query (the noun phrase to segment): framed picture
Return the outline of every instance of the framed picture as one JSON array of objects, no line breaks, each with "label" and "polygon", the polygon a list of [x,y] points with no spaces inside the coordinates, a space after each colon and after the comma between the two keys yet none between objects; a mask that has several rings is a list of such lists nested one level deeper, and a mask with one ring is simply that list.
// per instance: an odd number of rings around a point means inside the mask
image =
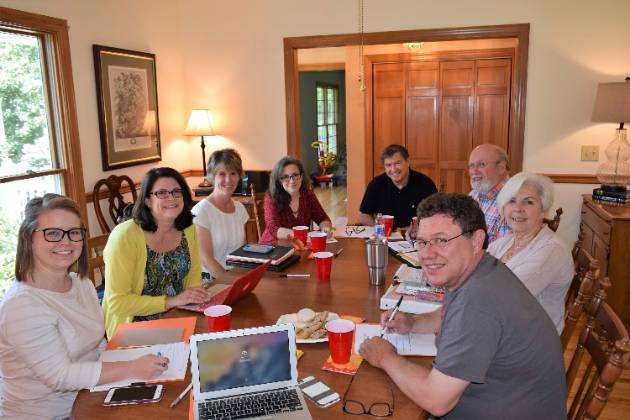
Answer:
[{"label": "framed picture", "polygon": [[151,54],[97,45],[93,45],[95,69],[103,170],[106,171],[161,160],[160,134],[159,127],[155,56]]}]

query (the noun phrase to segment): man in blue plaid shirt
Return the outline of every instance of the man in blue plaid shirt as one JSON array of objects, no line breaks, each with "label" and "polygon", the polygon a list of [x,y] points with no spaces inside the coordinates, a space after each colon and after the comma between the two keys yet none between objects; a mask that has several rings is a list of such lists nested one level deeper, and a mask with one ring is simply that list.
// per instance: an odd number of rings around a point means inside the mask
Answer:
[{"label": "man in blue plaid shirt", "polygon": [[468,166],[472,190],[469,195],[478,202],[485,216],[487,227],[488,239],[491,242],[506,234],[509,230],[506,220],[502,218],[497,207],[496,199],[501,189],[508,178],[508,157],[505,151],[501,148],[495,145],[489,144],[483,144],[476,147],[470,154]]}]

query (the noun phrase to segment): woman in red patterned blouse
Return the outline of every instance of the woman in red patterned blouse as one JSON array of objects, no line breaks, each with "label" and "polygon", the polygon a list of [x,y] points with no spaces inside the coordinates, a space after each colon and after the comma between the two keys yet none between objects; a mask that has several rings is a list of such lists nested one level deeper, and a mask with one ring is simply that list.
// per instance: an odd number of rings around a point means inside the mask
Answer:
[{"label": "woman in red patterned blouse", "polygon": [[304,173],[304,168],[300,160],[287,156],[276,163],[272,171],[269,190],[265,196],[264,205],[264,212],[266,227],[261,238],[261,243],[272,243],[280,239],[287,239],[292,237],[292,227],[297,226],[310,226],[312,221],[317,223],[323,231],[330,232],[332,227],[331,221],[311,189],[309,180]]}]

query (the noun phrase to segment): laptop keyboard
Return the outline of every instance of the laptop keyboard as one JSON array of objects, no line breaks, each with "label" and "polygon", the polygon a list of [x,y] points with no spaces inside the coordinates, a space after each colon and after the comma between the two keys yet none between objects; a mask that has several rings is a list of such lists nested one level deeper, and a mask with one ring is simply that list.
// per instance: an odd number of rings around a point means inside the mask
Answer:
[{"label": "laptop keyboard", "polygon": [[285,389],[287,390],[269,391],[262,393],[244,395],[226,398],[203,401],[198,403],[199,418],[204,420],[217,419],[235,419],[248,418],[275,414],[283,412],[290,412],[302,409],[301,402],[295,389]]}]

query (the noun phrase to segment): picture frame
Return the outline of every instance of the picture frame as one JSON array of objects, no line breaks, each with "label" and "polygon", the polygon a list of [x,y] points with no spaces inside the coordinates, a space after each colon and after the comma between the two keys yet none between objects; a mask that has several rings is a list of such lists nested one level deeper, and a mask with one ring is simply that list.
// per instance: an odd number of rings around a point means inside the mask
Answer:
[{"label": "picture frame", "polygon": [[102,166],[104,171],[153,162],[161,161],[161,148],[158,111],[157,89],[155,55],[148,53],[98,45],[93,45],[101,148]]}]

